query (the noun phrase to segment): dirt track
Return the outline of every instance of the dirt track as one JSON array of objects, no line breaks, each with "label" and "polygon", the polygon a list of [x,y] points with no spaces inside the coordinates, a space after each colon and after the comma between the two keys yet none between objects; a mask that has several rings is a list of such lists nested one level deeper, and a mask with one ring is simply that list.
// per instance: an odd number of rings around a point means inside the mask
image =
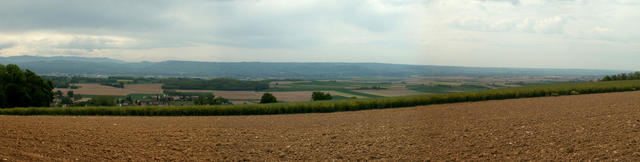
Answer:
[{"label": "dirt track", "polygon": [[33,161],[62,160],[102,161],[107,160],[171,160],[175,161],[190,160],[261,160],[354,159],[457,160],[607,160],[640,161],[640,92],[618,93],[539,98],[438,105],[409,108],[334,113],[261,116],[205,117],[106,117],[0,116],[0,160],[28,160]]}]

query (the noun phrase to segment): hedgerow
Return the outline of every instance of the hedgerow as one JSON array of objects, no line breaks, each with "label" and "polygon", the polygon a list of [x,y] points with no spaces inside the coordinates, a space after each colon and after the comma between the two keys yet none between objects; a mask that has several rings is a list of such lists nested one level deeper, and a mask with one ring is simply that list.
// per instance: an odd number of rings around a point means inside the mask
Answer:
[{"label": "hedgerow", "polygon": [[269,104],[247,105],[193,106],[161,106],[139,107],[82,107],[60,108],[20,108],[0,109],[0,114],[5,115],[103,115],[126,116],[202,116],[225,115],[255,115],[278,114],[307,113],[320,113],[374,109],[391,108],[438,104],[475,101],[494,100],[534,97],[569,95],[599,93],[629,91],[634,91],[640,89],[640,81],[636,80],[629,80],[625,81],[591,82],[570,83],[532,86],[481,91],[445,94],[398,97],[348,100],[292,103],[279,103]]}]

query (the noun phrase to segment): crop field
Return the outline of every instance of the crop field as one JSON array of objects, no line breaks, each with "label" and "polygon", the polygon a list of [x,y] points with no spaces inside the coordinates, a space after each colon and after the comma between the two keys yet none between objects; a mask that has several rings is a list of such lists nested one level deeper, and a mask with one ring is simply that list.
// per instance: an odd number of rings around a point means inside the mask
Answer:
[{"label": "crop field", "polygon": [[[232,91],[210,90],[176,90],[179,92],[208,92],[212,93],[217,96],[220,96],[227,99],[234,100],[259,100],[265,92],[247,91]],[[292,91],[290,92],[268,92],[273,94],[279,101],[290,102],[299,102],[310,101],[311,97],[312,91]]]},{"label": "crop field", "polygon": [[369,98],[371,96],[365,94],[365,95],[357,93],[353,93],[353,91],[324,91],[322,92],[326,92],[330,94],[335,98],[337,96],[345,97],[348,98],[353,97],[361,99],[365,98]]},{"label": "crop field", "polygon": [[20,108],[0,109],[0,114],[11,115],[116,115],[120,116],[124,115],[147,116],[185,116],[234,115],[253,115],[276,114],[307,113],[312,113],[362,110],[391,108],[450,103],[522,98],[587,94],[598,93],[633,91],[640,90],[640,80],[628,80],[626,81],[587,82],[544,85],[498,89],[482,91],[446,94],[380,98],[349,100],[343,100],[312,102],[283,103],[252,105],[196,106],[124,107],[86,107],[64,108]]},{"label": "crop field", "polygon": [[[391,97],[406,96],[426,94],[463,92],[468,89],[451,87],[438,87],[400,84],[389,81],[376,81],[344,80],[334,81],[336,80],[315,80],[313,81],[308,80],[304,81],[274,81],[270,83],[270,89],[261,91],[242,91],[220,90],[177,90],[177,92],[190,92],[194,95],[202,95],[208,93],[213,93],[218,96],[233,100],[258,100],[264,92],[269,92],[275,95],[281,102],[302,102],[311,100],[310,96],[313,91],[329,92],[339,99],[349,99],[354,97],[359,99],[385,97]],[[121,96],[125,96],[134,94],[143,95],[163,94],[162,84],[125,84],[125,88],[119,88],[92,83],[73,84],[81,88],[76,89],[62,88],[57,88],[53,91],[59,90],[65,93],[70,90],[83,97],[89,97],[102,95]],[[234,103],[249,104],[254,102],[236,102]],[[459,84],[455,83],[441,82],[441,84]],[[377,90],[371,87],[382,87]],[[408,87],[412,89],[404,88]]]},{"label": "crop field", "polygon": [[118,88],[96,84],[74,84],[80,87],[77,89],[61,88],[57,88],[53,91],[61,90],[65,95],[67,91],[74,91],[75,94],[86,95],[104,95],[121,96],[125,96],[131,94],[162,94],[163,92],[162,87],[161,89],[162,84],[125,84],[125,88]]},{"label": "crop field", "polygon": [[[283,81],[273,82],[270,84],[271,88],[269,91],[322,91],[343,90],[350,90],[362,88],[367,88],[373,86],[377,86],[388,87],[392,84],[388,82],[372,82],[349,80],[314,80],[312,81],[297,81],[293,82],[289,81]],[[276,82],[279,85],[275,85]]]},{"label": "crop field", "polygon": [[[163,94],[162,84],[125,84],[125,88],[118,88],[90,83],[84,83],[82,84],[74,84],[81,87],[77,89],[61,88],[54,89],[54,91],[61,90],[65,95],[67,91],[74,91],[75,94],[87,97],[102,95],[121,96],[134,95],[141,96],[139,95],[159,94]],[[229,99],[234,100],[259,100],[263,93],[268,91],[236,91],[214,90],[177,90],[177,92],[186,92],[193,93],[193,95],[201,95],[209,93]],[[311,101],[311,93],[314,91],[301,91],[301,89],[314,89],[312,90],[322,89],[322,87],[318,87],[314,85],[303,85],[309,87],[303,88],[294,88],[294,91],[282,91],[282,89],[275,89],[275,91],[270,93],[274,94],[278,99],[279,101],[286,102],[298,102]],[[324,92],[328,92],[334,95],[341,96],[346,98],[351,97],[363,98],[378,97],[378,96],[359,93],[341,88],[334,88],[338,90],[330,91],[322,91]],[[280,81],[278,85],[297,84],[307,84],[311,81],[298,81],[294,82],[288,81]],[[233,103],[250,104],[253,102],[235,102]],[[327,82],[319,82],[322,84],[327,84]]]},{"label": "crop field", "polygon": [[367,90],[353,90],[353,91],[357,92],[370,94],[379,96],[388,97],[410,96],[413,95],[421,95],[428,94],[428,93],[407,89],[403,87],[393,87],[385,89]]},{"label": "crop field", "polygon": [[515,77],[478,77],[456,76],[452,76],[450,77],[417,77],[405,79],[403,83],[410,89],[427,93],[435,93],[439,94],[446,93],[464,92],[500,88],[520,87],[534,85],[553,84],[575,82],[583,82],[598,79],[593,77],[577,76],[537,76]]},{"label": "crop field", "polygon": [[[265,92],[257,91],[232,91],[210,90],[176,90],[179,92],[207,93],[213,93],[214,95],[223,97],[232,100],[259,100]],[[300,102],[311,101],[311,95],[313,91],[275,91],[273,92],[268,92],[273,94],[279,101],[286,102]],[[335,96],[341,96],[346,98],[351,97],[355,97],[360,99],[374,97],[379,97],[367,93],[363,94],[357,92],[353,92],[348,90],[342,90],[340,91],[321,91],[323,92],[327,92]],[[249,102],[231,102],[233,103],[252,104]]]},{"label": "crop field", "polygon": [[251,104],[255,104],[259,103],[259,100],[254,101],[244,100],[231,100],[233,101],[229,101],[234,105],[242,105]]},{"label": "crop field", "polygon": [[478,85],[469,85],[465,84],[457,85],[452,85],[441,84],[437,85],[408,85],[407,87],[408,89],[420,92],[436,94],[456,93],[457,92],[469,92],[474,91],[489,90],[490,88],[486,86]]},{"label": "crop field", "polygon": [[462,160],[481,161],[603,161],[640,161],[640,91],[628,92],[503,100],[435,105],[405,108],[332,113],[248,116],[170,117],[118,117],[96,116],[0,116],[0,159],[11,161],[114,161],[236,161],[240,160],[263,161],[283,160],[287,161],[310,160],[359,160],[458,161]]}]

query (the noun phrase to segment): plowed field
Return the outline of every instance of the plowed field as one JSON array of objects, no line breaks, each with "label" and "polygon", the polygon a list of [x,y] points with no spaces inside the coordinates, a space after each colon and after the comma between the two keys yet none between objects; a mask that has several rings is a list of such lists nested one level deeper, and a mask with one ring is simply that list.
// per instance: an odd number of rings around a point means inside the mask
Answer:
[{"label": "plowed field", "polygon": [[126,160],[134,161],[235,160],[303,160],[342,159],[347,160],[368,159],[391,160],[521,160],[603,160],[640,161],[640,92],[615,93],[522,99],[450,104],[405,108],[334,113],[251,116],[195,117],[111,117],[87,116],[0,116],[0,160],[19,161],[79,160],[84,161]]}]

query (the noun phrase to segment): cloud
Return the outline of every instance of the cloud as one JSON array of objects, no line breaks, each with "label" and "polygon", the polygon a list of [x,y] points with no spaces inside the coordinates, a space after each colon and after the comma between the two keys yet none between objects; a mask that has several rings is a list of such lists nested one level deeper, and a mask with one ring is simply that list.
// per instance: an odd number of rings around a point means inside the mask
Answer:
[{"label": "cloud", "polygon": [[525,18],[521,19],[505,19],[491,20],[476,18],[465,18],[453,20],[448,23],[452,27],[463,30],[477,31],[488,32],[524,32],[531,33],[554,34],[560,34],[564,33],[564,26],[568,21],[569,19],[559,16],[555,16],[553,17],[538,19]]},{"label": "cloud", "polygon": [[117,36],[101,35],[66,34],[62,33],[41,31],[31,32],[17,34],[4,34],[0,33],[0,44],[4,44],[2,48],[0,48],[0,53],[11,55],[23,55],[27,54],[34,55],[40,55],[45,54],[49,55],[54,54],[71,54],[78,55],[88,51],[104,49],[127,48],[134,48],[137,44],[137,40],[130,38]]},{"label": "cloud", "polygon": [[0,22],[0,28],[4,31],[43,30],[43,29],[52,30],[87,29],[95,30],[96,29],[139,31],[161,28],[170,24],[157,14],[164,11],[173,4],[168,1],[143,1],[130,2],[122,1],[121,2],[113,1],[71,0],[64,3],[54,1],[40,0],[35,0],[31,1],[5,1],[0,7],[0,17],[3,21]]},{"label": "cloud", "polygon": [[[394,32],[410,13],[410,7],[421,1],[384,1],[378,0],[356,1],[320,1],[316,0],[302,1],[277,0],[269,1],[260,0],[256,1],[208,1],[202,0],[180,1],[99,1],[75,0],[65,3],[42,0],[35,1],[15,1],[4,3],[0,8],[0,32],[17,32],[47,30],[54,30],[58,32],[73,34],[107,35],[118,35],[151,40],[160,47],[168,44],[185,45],[196,43],[209,43],[251,48],[296,48],[316,45],[324,42],[326,37],[344,30],[352,30],[350,26],[363,30],[380,33],[389,32]],[[338,26],[329,26],[334,23]]]},{"label": "cloud", "polygon": [[520,2],[520,0],[479,0],[482,1],[486,1],[501,2],[506,2],[511,3],[515,5],[515,4],[519,4]]},{"label": "cloud", "polygon": [[[231,61],[249,60],[254,61],[318,61],[373,62],[477,66],[542,66],[531,62],[549,62],[537,58],[554,57],[569,63],[571,67],[590,67],[593,63],[582,63],[591,60],[603,60],[604,67],[621,68],[639,67],[631,64],[619,65],[607,60],[616,56],[628,59],[640,59],[631,53],[639,51],[640,33],[637,32],[640,2],[629,0],[409,0],[363,0],[359,1],[329,0],[187,0],[181,1],[163,0],[109,1],[85,0],[70,0],[63,3],[45,0],[3,2],[0,8],[0,55],[75,55],[96,56],[132,60],[152,60],[157,61],[169,59]],[[586,53],[583,59],[568,51],[587,47],[595,49],[574,52]],[[565,66],[561,60],[550,66]],[[544,48],[544,54],[533,52]],[[613,52],[597,55],[607,49]],[[486,60],[490,57],[498,61]]]},{"label": "cloud", "polygon": [[560,16],[553,16],[555,17],[551,17],[537,20],[525,19],[517,24],[516,26],[518,31],[533,32],[539,33],[554,34],[560,34],[564,33],[564,26],[568,21],[568,19]]}]

